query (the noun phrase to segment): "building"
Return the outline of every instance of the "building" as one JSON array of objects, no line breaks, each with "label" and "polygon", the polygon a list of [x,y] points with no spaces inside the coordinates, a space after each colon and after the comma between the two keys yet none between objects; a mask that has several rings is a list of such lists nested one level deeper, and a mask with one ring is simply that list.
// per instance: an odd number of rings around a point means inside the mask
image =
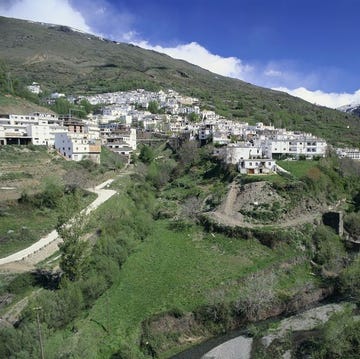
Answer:
[{"label": "building", "polygon": [[53,146],[55,139],[55,132],[64,131],[64,127],[60,126],[58,117],[50,114],[35,113],[30,115],[16,115],[12,114],[4,115],[0,115],[0,125],[1,129],[0,134],[0,144],[5,145],[9,145],[13,144],[22,145],[30,144],[39,145]]},{"label": "building", "polygon": [[296,158],[302,155],[308,158],[319,157],[325,157],[327,149],[327,144],[325,140],[321,139],[309,134],[301,134],[286,133],[284,134],[276,135],[267,139],[264,143],[268,150],[270,156],[274,157],[275,156],[285,155],[292,156]]},{"label": "building", "polygon": [[230,144],[223,147],[219,147],[214,149],[214,155],[224,160],[228,164],[238,164],[242,160],[252,159],[257,158],[263,158],[263,152],[261,146],[256,146],[250,142],[240,142],[235,144]]},{"label": "building", "polygon": [[105,139],[105,145],[112,151],[124,155],[129,155],[136,150],[137,146],[137,140],[136,129],[131,128],[129,129],[117,129],[112,131],[108,133]]},{"label": "building", "polygon": [[40,94],[42,91],[40,86],[37,82],[33,82],[31,85],[27,86],[27,89],[31,92],[35,94]]},{"label": "building", "polygon": [[275,160],[270,159],[266,159],[262,158],[264,159],[246,159],[239,161],[238,168],[239,172],[242,174],[249,174],[247,175],[256,174],[266,174],[275,173],[276,171],[276,165]]},{"label": "building", "polygon": [[337,155],[342,158],[347,157],[345,158],[350,158],[354,160],[360,160],[360,149],[356,148],[337,148],[336,151]]},{"label": "building", "polygon": [[60,132],[55,134],[55,149],[67,159],[77,161],[85,160],[87,159],[99,164],[100,164],[101,143],[99,139],[97,140],[93,139],[89,139],[86,134],[82,133],[70,132]]}]

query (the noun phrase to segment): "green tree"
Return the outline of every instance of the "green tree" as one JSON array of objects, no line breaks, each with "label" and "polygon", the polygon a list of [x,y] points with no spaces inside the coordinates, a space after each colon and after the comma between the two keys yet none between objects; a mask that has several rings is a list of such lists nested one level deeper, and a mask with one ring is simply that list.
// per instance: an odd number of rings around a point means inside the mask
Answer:
[{"label": "green tree", "polygon": [[189,121],[192,122],[199,122],[200,118],[200,116],[194,112],[191,112],[188,116]]},{"label": "green tree", "polygon": [[55,112],[59,114],[64,115],[68,114],[71,107],[71,105],[69,101],[67,99],[63,98],[59,98],[57,99],[56,99],[55,103],[52,108]]},{"label": "green tree", "polygon": [[88,243],[81,240],[81,235],[83,234],[85,223],[85,219],[83,215],[70,220],[71,224],[66,224],[58,227],[58,233],[64,241],[58,246],[61,254],[60,265],[65,277],[71,281],[78,280],[82,276],[87,260],[87,254]]},{"label": "green tree", "polygon": [[64,195],[64,187],[60,180],[58,178],[54,177],[46,177],[44,180],[43,184],[43,188],[42,192],[40,196],[41,201],[41,205],[50,208],[55,208],[59,202],[60,200]]},{"label": "green tree", "polygon": [[139,158],[142,162],[147,163],[149,163],[148,164],[152,162],[154,158],[154,153],[151,147],[144,145],[141,149],[140,151]]},{"label": "green tree", "polygon": [[152,114],[156,114],[159,113],[159,104],[155,101],[150,101],[148,104],[148,111],[152,113]]},{"label": "green tree", "polygon": [[93,107],[87,99],[82,99],[80,102],[80,106],[82,107],[86,114],[88,114],[92,112],[93,108]]}]

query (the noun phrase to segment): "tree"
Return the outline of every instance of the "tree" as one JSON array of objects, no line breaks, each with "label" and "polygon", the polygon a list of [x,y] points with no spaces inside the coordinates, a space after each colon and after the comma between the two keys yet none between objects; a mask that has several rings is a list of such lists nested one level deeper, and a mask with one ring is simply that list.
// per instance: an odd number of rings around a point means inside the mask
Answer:
[{"label": "tree", "polygon": [[93,108],[89,101],[86,99],[82,99],[80,102],[80,106],[82,107],[86,114],[87,114],[91,113]]},{"label": "tree", "polygon": [[83,229],[85,225],[84,217],[82,215],[71,220],[69,224],[65,224],[58,227],[58,234],[63,238],[63,243],[59,244],[59,249],[61,254],[60,267],[64,273],[65,278],[69,279],[70,281],[74,281],[80,278],[83,272],[87,259],[87,251],[88,246],[87,242],[81,240],[81,236],[83,233]]},{"label": "tree", "polygon": [[141,149],[140,151],[139,158],[141,161],[148,164],[151,163],[154,158],[154,153],[151,147],[144,145]]},{"label": "tree", "polygon": [[188,116],[189,121],[192,122],[199,122],[200,118],[200,116],[194,112],[191,112]]},{"label": "tree", "polygon": [[150,101],[148,104],[148,111],[152,113],[152,114],[156,114],[159,113],[159,104],[155,101]]},{"label": "tree", "polygon": [[53,109],[56,113],[64,115],[68,114],[71,107],[71,105],[69,101],[67,99],[63,98],[59,98],[57,99],[56,100],[54,106],[53,104]]},{"label": "tree", "polygon": [[200,157],[199,153],[199,149],[197,141],[186,141],[181,147],[178,152],[180,161],[185,167],[190,166],[197,163],[199,161]]},{"label": "tree", "polygon": [[62,183],[58,178],[54,177],[46,177],[44,180],[43,185],[42,183],[43,189],[41,195],[40,194],[41,205],[50,208],[55,208],[57,205],[59,201],[64,195],[64,187]]}]

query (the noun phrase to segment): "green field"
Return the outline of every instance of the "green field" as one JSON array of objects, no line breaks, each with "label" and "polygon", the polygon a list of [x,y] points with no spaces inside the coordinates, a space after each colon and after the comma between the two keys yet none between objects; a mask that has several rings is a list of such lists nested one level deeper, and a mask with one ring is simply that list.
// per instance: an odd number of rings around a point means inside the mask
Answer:
[{"label": "green field", "polygon": [[288,171],[297,179],[299,179],[303,177],[307,174],[309,170],[318,166],[319,162],[318,161],[310,160],[301,160],[295,161],[277,161],[277,164],[281,167]]},{"label": "green field", "polygon": [[[189,312],[204,304],[208,304],[215,300],[218,292],[223,292],[227,301],[235,299],[239,294],[240,288],[235,281],[250,274],[273,266],[294,256],[295,250],[289,246],[285,245],[276,250],[272,250],[254,241],[231,239],[219,234],[213,235],[204,233],[201,228],[196,227],[181,233],[169,230],[167,222],[160,221],[154,223],[154,233],[137,248],[134,254],[129,257],[122,269],[118,283],[104,294],[85,317],[75,323],[79,333],[72,337],[70,332],[60,332],[47,342],[48,357],[54,357],[55,352],[59,352],[64,340],[66,349],[82,354],[86,358],[108,357],[125,342],[130,348],[137,348],[140,332],[141,322],[155,314],[174,309]],[[286,288],[298,286],[303,275],[296,279],[292,277],[287,281],[285,276],[279,283],[279,287]],[[106,334],[100,325],[95,323],[102,323],[110,332]],[[99,353],[98,348],[102,348]]]}]

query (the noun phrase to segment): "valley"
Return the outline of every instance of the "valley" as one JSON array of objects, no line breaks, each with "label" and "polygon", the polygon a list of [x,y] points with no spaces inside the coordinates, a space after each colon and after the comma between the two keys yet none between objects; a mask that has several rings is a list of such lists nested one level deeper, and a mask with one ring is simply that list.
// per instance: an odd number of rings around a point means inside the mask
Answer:
[{"label": "valley", "polygon": [[[239,331],[248,338],[239,344],[247,345],[250,359],[302,358],[307,355],[319,358],[355,358],[359,351],[358,303],[360,296],[360,266],[358,242],[360,238],[360,163],[359,158],[360,120],[354,115],[314,105],[284,93],[255,86],[242,81],[217,75],[186,62],[132,45],[108,40],[67,27],[0,17],[0,248],[0,358],[111,358],[136,359],[181,357],[183,351],[217,337]],[[315,315],[310,309],[310,326],[292,330],[284,317],[290,317],[298,324],[296,315],[313,307],[324,311],[323,320],[311,321]],[[323,306],[323,302],[343,301],[351,304]]]}]

